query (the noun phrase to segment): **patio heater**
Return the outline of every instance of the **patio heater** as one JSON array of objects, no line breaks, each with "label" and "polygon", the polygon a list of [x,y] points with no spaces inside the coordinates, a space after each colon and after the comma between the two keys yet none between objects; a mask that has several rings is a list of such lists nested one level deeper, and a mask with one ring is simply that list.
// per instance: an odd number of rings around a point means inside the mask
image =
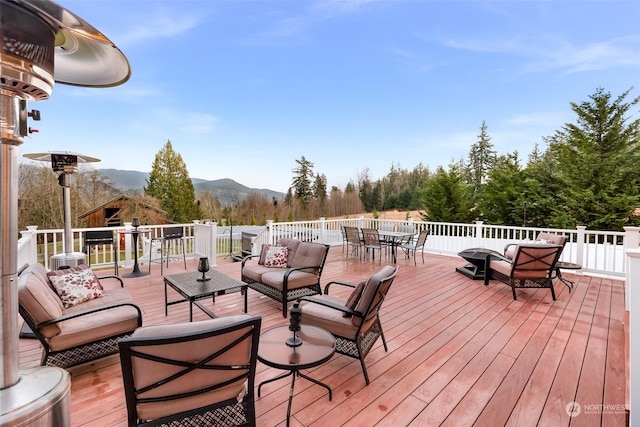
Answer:
[{"label": "patio heater", "polygon": [[86,87],[108,87],[124,83],[130,77],[130,66],[125,56],[110,40],[78,16],[49,0],[0,0],[0,277],[0,425],[22,426],[27,425],[47,425],[64,426],[70,424],[70,378],[65,370],[52,367],[42,367],[20,370],[18,356],[18,304],[17,285],[18,147],[34,130],[28,127],[29,118],[36,120],[41,116],[37,110],[28,111],[27,102],[45,100],[50,97],[55,82]]},{"label": "patio heater", "polygon": [[85,254],[82,252],[74,252],[73,237],[71,226],[70,175],[77,171],[78,162],[97,162],[101,160],[71,152],[50,152],[48,153],[35,153],[25,154],[24,157],[38,161],[51,162],[53,171],[58,175],[58,180],[63,192],[64,222],[64,252],[51,256],[50,263],[51,270],[56,270],[65,266],[73,267],[85,263]]}]

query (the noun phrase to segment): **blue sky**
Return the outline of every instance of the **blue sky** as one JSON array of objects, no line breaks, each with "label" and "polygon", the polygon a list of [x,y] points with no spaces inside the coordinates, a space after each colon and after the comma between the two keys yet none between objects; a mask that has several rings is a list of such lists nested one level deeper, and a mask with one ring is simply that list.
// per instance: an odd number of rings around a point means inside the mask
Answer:
[{"label": "blue sky", "polygon": [[640,1],[444,1],[399,0],[309,1],[186,0],[176,1],[126,0],[58,1],[62,5],[95,26],[123,51],[132,65],[132,76],[126,84],[109,89],[89,89],[56,84],[50,99],[28,105],[41,111],[42,121],[30,125],[40,130],[22,145],[21,153],[66,149],[102,159],[95,167],[149,172],[155,155],[169,139],[183,158],[191,176],[208,180],[230,178],[248,186],[285,192],[291,183],[295,160],[304,156],[314,164],[314,172],[326,174],[329,186],[343,187],[367,169],[372,180],[384,177],[393,165],[410,170],[420,163],[432,170],[466,158],[484,120],[497,153],[518,152],[524,161],[537,143],[545,150],[542,139],[575,119],[569,103],[586,101],[600,86],[616,96],[635,85],[632,96],[640,94]]}]

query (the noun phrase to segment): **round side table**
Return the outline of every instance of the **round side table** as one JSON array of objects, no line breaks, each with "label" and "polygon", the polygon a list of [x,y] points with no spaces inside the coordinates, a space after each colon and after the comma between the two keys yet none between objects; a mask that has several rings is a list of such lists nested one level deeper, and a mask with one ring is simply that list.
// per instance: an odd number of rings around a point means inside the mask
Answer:
[{"label": "round side table", "polygon": [[556,275],[557,278],[568,287],[570,293],[573,288],[573,282],[567,279],[563,278],[561,273],[561,269],[574,270],[578,270],[582,269],[582,266],[578,264],[569,262],[558,261],[555,265]]},{"label": "round side table", "polygon": [[320,328],[307,325],[301,325],[301,329],[296,336],[302,340],[302,344],[296,347],[289,346],[286,342],[293,335],[288,326],[281,326],[268,330],[261,334],[258,349],[258,360],[268,366],[289,371],[286,373],[260,383],[258,387],[258,397],[260,397],[261,387],[266,384],[292,375],[287,414],[287,426],[289,425],[290,415],[296,377],[299,376],[306,379],[327,389],[329,393],[329,400],[332,400],[332,391],[329,386],[298,371],[315,367],[327,362],[335,353],[336,342],[332,334]]}]

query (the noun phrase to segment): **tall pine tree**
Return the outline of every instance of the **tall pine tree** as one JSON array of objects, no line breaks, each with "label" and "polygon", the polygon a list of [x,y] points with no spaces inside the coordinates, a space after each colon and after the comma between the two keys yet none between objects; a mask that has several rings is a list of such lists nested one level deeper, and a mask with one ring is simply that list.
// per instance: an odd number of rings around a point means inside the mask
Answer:
[{"label": "tall pine tree", "polygon": [[576,123],[566,123],[561,130],[547,140],[550,144],[549,150],[555,155],[560,177],[564,185],[561,195],[561,202],[577,225],[584,225],[591,229],[604,230],[622,230],[623,226],[638,222],[634,213],[639,204],[640,182],[640,172],[637,167],[640,162],[640,118],[630,110],[640,104],[640,97],[627,101],[630,88],[615,99],[600,87],[586,102],[570,104],[577,117]]},{"label": "tall pine tree", "polygon": [[168,219],[181,223],[190,222],[195,219],[200,219],[202,215],[195,199],[195,193],[193,184],[190,178],[185,164],[180,154],[174,151],[169,140],[164,147],[156,154],[146,186],[144,190],[147,195],[157,198],[161,208],[167,212]]}]

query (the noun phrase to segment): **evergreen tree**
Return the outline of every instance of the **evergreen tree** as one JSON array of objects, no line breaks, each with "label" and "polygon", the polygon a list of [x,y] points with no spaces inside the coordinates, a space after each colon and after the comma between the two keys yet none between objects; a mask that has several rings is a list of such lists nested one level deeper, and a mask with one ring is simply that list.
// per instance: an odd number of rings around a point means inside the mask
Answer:
[{"label": "evergreen tree", "polygon": [[195,192],[185,164],[180,154],[174,151],[169,140],[164,147],[156,154],[146,186],[144,190],[146,194],[156,198],[160,203],[161,208],[167,212],[167,218],[180,223],[190,222],[195,219],[200,219],[202,215],[195,199]]},{"label": "evergreen tree", "polygon": [[499,157],[494,167],[488,174],[488,181],[484,186],[481,200],[479,206],[483,219],[492,224],[509,225],[523,225],[525,213],[524,212],[532,202],[524,197],[524,183],[522,170],[519,161],[517,151],[512,154],[503,155]]},{"label": "evergreen tree", "polygon": [[295,160],[298,166],[291,171],[295,174],[292,180],[292,185],[295,197],[297,199],[301,201],[306,205],[313,195],[313,192],[311,184],[311,180],[313,176],[313,164],[303,156],[299,159]]},{"label": "evergreen tree", "polygon": [[487,126],[484,120],[480,128],[481,132],[476,143],[471,146],[469,154],[468,168],[469,172],[470,182],[473,186],[475,194],[479,194],[482,189],[482,185],[486,182],[489,171],[493,168],[496,162],[496,153],[491,142],[491,138],[487,132]]},{"label": "evergreen tree", "polygon": [[327,197],[327,177],[323,174],[316,174],[313,186],[313,195],[322,205]]},{"label": "evergreen tree", "polygon": [[464,182],[464,173],[460,165],[451,164],[447,172],[442,166],[438,167],[434,176],[430,178],[424,190],[422,190],[422,205],[425,209],[425,213],[421,215],[423,220],[430,221],[467,223],[473,219],[472,187]]},{"label": "evergreen tree", "polygon": [[640,103],[640,97],[625,101],[631,89],[627,90],[615,99],[600,87],[587,102],[569,104],[578,117],[575,123],[568,123],[547,140],[550,144],[549,148],[556,160],[560,178],[565,185],[561,194],[561,201],[574,221],[574,225],[583,225],[595,230],[622,230],[623,226],[638,222],[634,212],[638,205],[638,200],[640,177],[638,167],[640,156],[640,118],[632,119],[631,109]]}]

